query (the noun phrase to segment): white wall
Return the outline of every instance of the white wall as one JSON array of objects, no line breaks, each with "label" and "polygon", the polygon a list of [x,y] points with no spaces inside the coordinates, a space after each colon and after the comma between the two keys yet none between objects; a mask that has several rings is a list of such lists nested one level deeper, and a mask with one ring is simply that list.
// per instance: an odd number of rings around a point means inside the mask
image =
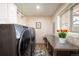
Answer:
[{"label": "white wall", "polygon": [[[44,43],[43,40],[44,35],[47,34],[52,34],[53,32],[52,25],[52,21],[51,17],[46,17],[48,16],[44,17],[41,16],[37,17],[33,17],[35,16],[29,17],[23,17],[25,16],[21,17],[19,16],[22,14],[18,15],[18,19],[17,20],[18,24],[19,24],[31,27],[35,28],[36,32],[36,43]],[[36,22],[41,22],[41,29],[36,29]]]}]

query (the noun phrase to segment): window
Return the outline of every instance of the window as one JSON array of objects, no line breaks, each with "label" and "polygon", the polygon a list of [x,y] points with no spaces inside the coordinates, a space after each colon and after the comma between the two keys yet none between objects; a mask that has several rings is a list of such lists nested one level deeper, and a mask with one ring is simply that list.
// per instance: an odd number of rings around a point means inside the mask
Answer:
[{"label": "window", "polygon": [[74,6],[73,6],[71,10],[72,10],[71,13],[71,18],[72,16],[71,23],[71,31],[74,32],[79,32],[79,4],[78,4]]},{"label": "window", "polygon": [[68,29],[72,32],[76,32],[79,33],[79,4],[76,4],[71,7],[71,8],[67,10],[62,14],[60,16],[61,21],[60,22],[61,26],[59,27],[62,29]]},{"label": "window", "polygon": [[60,17],[61,21],[60,20],[61,25],[61,27],[60,25],[61,29],[70,29],[70,10],[68,10],[64,12]]}]

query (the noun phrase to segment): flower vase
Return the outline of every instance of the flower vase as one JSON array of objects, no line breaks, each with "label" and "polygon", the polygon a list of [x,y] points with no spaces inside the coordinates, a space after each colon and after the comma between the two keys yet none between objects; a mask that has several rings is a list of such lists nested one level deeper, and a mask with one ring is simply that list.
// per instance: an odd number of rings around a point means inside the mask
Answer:
[{"label": "flower vase", "polygon": [[59,43],[65,43],[66,42],[66,38],[59,38]]}]

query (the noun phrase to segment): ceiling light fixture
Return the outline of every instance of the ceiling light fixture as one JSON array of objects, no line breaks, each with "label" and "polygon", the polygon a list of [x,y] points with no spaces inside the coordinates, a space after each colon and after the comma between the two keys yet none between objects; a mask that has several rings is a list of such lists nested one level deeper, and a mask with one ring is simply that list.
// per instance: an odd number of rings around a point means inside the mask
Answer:
[{"label": "ceiling light fixture", "polygon": [[40,9],[40,6],[38,5],[37,4],[36,9]]}]

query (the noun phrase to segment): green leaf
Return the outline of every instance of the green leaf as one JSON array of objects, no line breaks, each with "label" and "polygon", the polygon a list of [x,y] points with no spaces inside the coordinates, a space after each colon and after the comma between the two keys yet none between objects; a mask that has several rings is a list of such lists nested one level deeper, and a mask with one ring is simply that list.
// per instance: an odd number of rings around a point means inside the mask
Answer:
[{"label": "green leaf", "polygon": [[59,37],[62,38],[66,38],[66,34],[67,35],[65,32],[62,32],[58,33]]}]

